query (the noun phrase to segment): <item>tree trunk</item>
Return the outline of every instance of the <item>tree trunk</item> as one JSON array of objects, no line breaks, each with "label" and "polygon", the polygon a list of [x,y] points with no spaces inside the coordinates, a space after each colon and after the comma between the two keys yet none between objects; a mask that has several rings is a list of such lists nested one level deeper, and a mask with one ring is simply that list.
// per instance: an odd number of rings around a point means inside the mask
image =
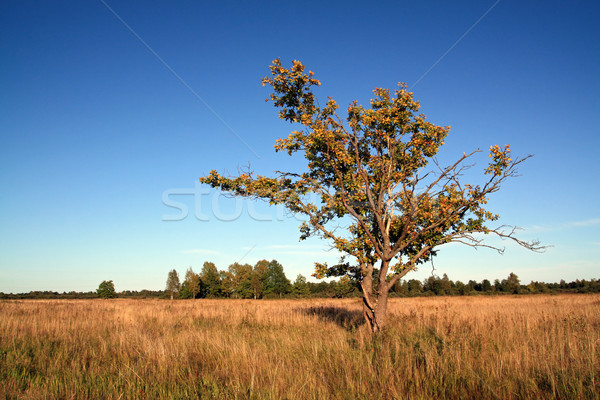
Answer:
[{"label": "tree trunk", "polygon": [[[387,321],[387,309],[389,293],[389,289],[383,288],[376,298],[373,294],[371,285],[363,285],[363,313],[366,322],[373,335],[384,329]],[[371,290],[364,290],[369,289]]]},{"label": "tree trunk", "polygon": [[375,308],[374,315],[374,319],[375,323],[374,326],[373,333],[376,333],[382,330],[385,326],[387,322],[387,316],[388,294],[387,290],[380,293],[378,297],[377,304]]}]

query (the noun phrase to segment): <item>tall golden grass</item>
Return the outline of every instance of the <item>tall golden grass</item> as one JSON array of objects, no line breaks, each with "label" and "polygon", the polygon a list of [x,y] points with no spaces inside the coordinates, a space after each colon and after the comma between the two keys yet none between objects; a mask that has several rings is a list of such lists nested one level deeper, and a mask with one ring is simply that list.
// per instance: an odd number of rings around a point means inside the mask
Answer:
[{"label": "tall golden grass", "polygon": [[373,340],[363,325],[360,300],[195,300],[179,301],[157,300],[33,300],[0,302],[0,395],[5,398],[84,399],[343,399],[498,398],[505,399],[538,398],[598,398],[600,391],[600,295],[529,296],[420,298],[391,300],[389,329]]}]

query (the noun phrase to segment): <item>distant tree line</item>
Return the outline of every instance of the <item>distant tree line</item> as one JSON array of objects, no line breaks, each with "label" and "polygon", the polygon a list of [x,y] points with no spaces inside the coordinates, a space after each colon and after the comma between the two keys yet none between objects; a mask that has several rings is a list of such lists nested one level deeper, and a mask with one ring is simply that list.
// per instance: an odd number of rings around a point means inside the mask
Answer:
[{"label": "distant tree line", "polygon": [[[8,294],[0,292],[0,299],[63,299],[122,298],[157,298],[180,299],[220,298],[255,299],[292,298],[333,298],[358,297],[362,295],[358,284],[347,277],[332,281],[310,282],[302,275],[298,275],[292,283],[286,276],[282,265],[276,260],[262,260],[253,265],[236,263],[232,264],[225,270],[218,270],[213,262],[205,262],[199,273],[194,272],[190,266],[186,272],[182,282],[176,269],[169,271],[165,290],[115,291],[112,281],[103,281],[95,292],[75,292],[33,291],[28,293]],[[506,279],[490,281],[486,278],[480,282],[473,280],[466,282],[450,280],[446,274],[440,277],[432,275],[422,281],[414,279],[397,281],[391,295],[397,297],[484,295],[554,293],[600,293],[600,280],[596,279],[568,282],[548,283],[533,281],[528,284],[522,284],[516,274],[510,273]]]},{"label": "distant tree line", "polygon": [[[307,298],[311,297],[328,298],[356,297],[361,296],[360,285],[346,277],[328,282],[308,282],[304,276],[298,275],[294,282],[290,282],[283,271],[283,266],[275,260],[261,260],[255,265],[234,263],[224,271],[219,271],[213,262],[205,262],[200,273],[195,273],[191,267],[187,270],[184,280],[180,283],[177,271],[171,270],[167,279],[166,297],[182,299],[207,298],[238,298],[242,299],[279,298]],[[523,294],[568,292],[575,293],[600,293],[600,280],[578,280],[568,283],[562,280],[558,283],[547,283],[535,281],[525,285],[521,283],[517,275],[511,272],[506,279],[490,281],[486,279],[480,282],[471,280],[467,282],[451,281],[445,273],[441,278],[433,275],[421,281],[415,279],[398,281],[393,288],[392,296],[399,297],[432,296]]]},{"label": "distant tree line", "polygon": [[397,296],[441,296],[491,294],[525,294],[548,293],[560,293],[564,292],[577,293],[600,293],[600,280],[595,279],[587,280],[578,280],[568,283],[562,280],[558,283],[548,283],[536,281],[532,281],[528,284],[521,284],[520,280],[517,275],[511,272],[507,278],[501,280],[497,279],[491,282],[486,278],[480,282],[470,280],[465,283],[459,280],[455,281],[450,280],[446,274],[441,277],[435,276],[431,276],[422,281],[413,279],[399,282],[394,286],[394,291]]},{"label": "distant tree line", "polygon": [[[66,292],[48,291],[32,291],[27,293],[18,293],[16,294],[0,292],[0,299],[92,299],[103,298],[103,296],[96,291],[81,292],[73,291]],[[107,296],[106,298],[114,297],[119,298],[136,298],[140,299],[147,298],[160,298],[165,297],[165,292],[161,290],[142,290],[138,291],[127,290],[119,292],[115,292],[115,296]]]}]

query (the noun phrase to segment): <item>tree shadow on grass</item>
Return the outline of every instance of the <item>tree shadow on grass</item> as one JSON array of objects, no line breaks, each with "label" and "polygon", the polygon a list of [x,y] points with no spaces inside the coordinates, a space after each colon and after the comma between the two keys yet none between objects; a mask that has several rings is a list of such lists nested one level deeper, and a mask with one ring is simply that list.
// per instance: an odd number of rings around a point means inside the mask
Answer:
[{"label": "tree shadow on grass", "polygon": [[314,306],[308,308],[302,309],[301,312],[306,315],[312,316],[316,316],[325,321],[336,323],[339,326],[349,331],[352,331],[356,329],[364,323],[364,319],[363,314],[359,311],[348,310],[347,308],[324,306]]}]

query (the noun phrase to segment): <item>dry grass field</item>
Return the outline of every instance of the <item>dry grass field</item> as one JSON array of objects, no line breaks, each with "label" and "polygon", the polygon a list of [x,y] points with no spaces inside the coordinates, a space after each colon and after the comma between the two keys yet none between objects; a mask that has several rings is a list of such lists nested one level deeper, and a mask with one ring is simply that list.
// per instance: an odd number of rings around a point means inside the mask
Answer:
[{"label": "dry grass field", "polygon": [[391,319],[389,329],[375,340],[371,340],[362,323],[360,300],[195,300],[179,301],[157,300],[36,300],[0,302],[0,397],[14,399],[391,399],[449,398],[464,399],[598,398],[600,394],[600,295],[531,295],[527,296],[423,298],[393,299],[390,306]]}]

